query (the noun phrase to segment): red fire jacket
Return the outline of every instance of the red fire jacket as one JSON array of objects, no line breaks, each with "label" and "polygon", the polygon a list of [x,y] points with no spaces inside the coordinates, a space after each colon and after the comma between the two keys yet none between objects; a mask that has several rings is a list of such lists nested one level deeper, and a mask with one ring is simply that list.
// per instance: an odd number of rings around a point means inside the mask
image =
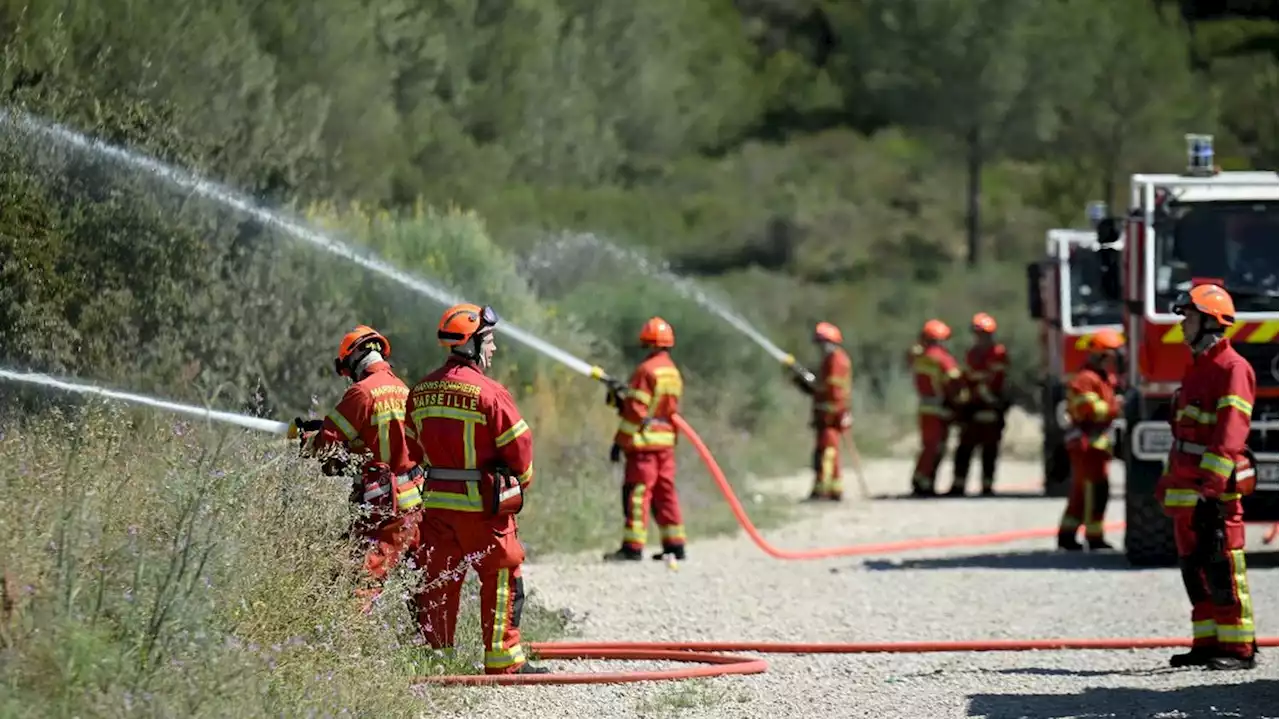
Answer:
[{"label": "red fire jacket", "polygon": [[950,420],[952,414],[951,407],[963,404],[968,401],[968,391],[963,379],[962,373],[953,356],[941,346],[935,344],[924,348],[913,360],[914,381],[919,400],[919,414],[924,415],[931,415]]},{"label": "red fire jacket", "polygon": [[534,477],[532,433],[507,389],[485,375],[475,363],[452,355],[443,366],[427,375],[412,388],[406,409],[409,420],[410,457],[422,464],[428,475],[424,508],[467,512],[487,511],[477,481],[435,480],[446,475],[494,477],[501,466],[507,475],[517,477],[522,490],[527,490]]},{"label": "red fire jacket", "polygon": [[679,411],[679,403],[683,390],[683,381],[680,373],[667,351],[656,351],[640,363],[631,377],[621,410],[621,419],[613,441],[628,453],[658,451],[673,448],[676,443],[676,432],[670,418]]},{"label": "red fire jacket", "polygon": [[966,352],[964,374],[971,396],[971,400],[984,407],[996,408],[1000,406],[1003,393],[1008,360],[1006,347],[1002,344],[996,343],[987,348],[973,347]]},{"label": "red fire jacket", "polygon": [[396,475],[411,470],[415,463],[411,460],[405,436],[405,407],[409,394],[408,387],[393,373],[389,363],[379,362],[370,366],[366,376],[351,385],[335,408],[325,417],[321,428],[314,436],[311,445],[316,452],[344,442],[352,452],[367,453],[372,461],[386,463]]},{"label": "red fire jacket", "polygon": [[818,373],[818,381],[814,389],[813,400],[813,417],[817,427],[830,427],[841,426],[843,419],[850,410],[852,368],[850,356],[842,348],[836,347],[833,351],[825,355]]},{"label": "red fire jacket", "polygon": [[[1091,447],[1095,449],[1112,451],[1110,436],[1107,431],[1119,414],[1120,406],[1113,382],[1086,365],[1072,376],[1066,388],[1067,410],[1074,431],[1067,432],[1068,448],[1085,449]],[[1082,440],[1082,444],[1073,444]]]},{"label": "red fire jacket", "polygon": [[1157,485],[1157,496],[1168,514],[1172,515],[1192,510],[1201,497],[1219,499],[1224,502],[1239,501],[1240,487],[1230,488],[1229,481],[1237,469],[1251,468],[1244,455],[1256,391],[1256,378],[1252,367],[1232,348],[1229,340],[1224,339],[1193,359],[1175,396],[1170,418],[1174,439],[1164,476]]},{"label": "red fire jacket", "polygon": [[[363,469],[364,481],[360,493],[364,501],[378,507],[388,507],[393,503],[399,511],[408,512],[421,506],[421,476],[408,474],[417,466],[410,457],[406,435],[405,410],[409,392],[407,386],[393,373],[388,362],[373,363],[364,377],[350,386],[338,404],[324,419],[321,428],[307,441],[310,452],[314,454],[336,445],[345,443],[350,451],[367,455],[367,460]],[[382,473],[371,472],[376,462],[386,466]],[[386,471],[395,477],[386,476]]]}]

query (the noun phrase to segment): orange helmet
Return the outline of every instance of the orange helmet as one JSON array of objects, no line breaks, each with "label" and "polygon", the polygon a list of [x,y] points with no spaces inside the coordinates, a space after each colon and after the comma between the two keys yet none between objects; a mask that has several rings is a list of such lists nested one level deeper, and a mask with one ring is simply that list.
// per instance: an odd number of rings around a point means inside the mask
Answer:
[{"label": "orange helmet", "polygon": [[921,335],[923,339],[933,341],[944,341],[950,338],[951,332],[950,328],[940,320],[936,319],[930,319],[924,324]]},{"label": "orange helmet", "polygon": [[1124,340],[1121,334],[1115,330],[1107,328],[1099,330],[1090,337],[1088,348],[1092,352],[1102,352],[1118,350],[1124,346]]},{"label": "orange helmet", "polygon": [[997,324],[993,317],[986,313],[981,312],[974,315],[971,322],[971,326],[974,331],[990,334],[994,333],[997,328]]},{"label": "orange helmet", "polygon": [[675,344],[674,330],[670,324],[660,317],[655,316],[646,321],[639,334],[639,340],[642,345],[660,348],[672,348]]},{"label": "orange helmet", "polygon": [[840,345],[843,341],[843,337],[839,328],[828,322],[820,322],[816,325],[812,339],[816,342],[828,342]]},{"label": "orange helmet", "polygon": [[1229,326],[1235,323],[1235,310],[1233,301],[1229,294],[1221,286],[1210,284],[1203,284],[1194,287],[1188,292],[1182,293],[1174,302],[1172,308],[1173,312],[1180,315],[1185,314],[1186,308],[1193,307],[1205,315],[1212,318],[1223,326]]},{"label": "orange helmet", "polygon": [[465,303],[449,307],[442,315],[438,325],[437,335],[440,345],[452,348],[466,355],[478,354],[478,342],[469,348],[465,347],[474,339],[481,339],[495,327],[499,320],[494,310],[489,306],[481,306]]},{"label": "orange helmet", "polygon": [[342,337],[334,363],[335,371],[339,376],[351,376],[351,367],[371,349],[376,350],[385,358],[389,358],[391,353],[391,344],[387,338],[369,326],[359,325]]}]

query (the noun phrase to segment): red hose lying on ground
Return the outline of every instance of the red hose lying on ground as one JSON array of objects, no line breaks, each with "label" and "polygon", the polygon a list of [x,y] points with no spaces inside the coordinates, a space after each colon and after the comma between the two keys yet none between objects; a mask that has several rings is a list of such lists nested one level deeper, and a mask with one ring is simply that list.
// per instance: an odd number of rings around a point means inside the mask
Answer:
[{"label": "red hose lying on ground", "polygon": [[[768,665],[761,659],[718,653],[739,652],[802,654],[827,653],[903,653],[1062,650],[1112,650],[1190,647],[1191,638],[1110,638],[1088,639],[1051,638],[1047,639],[1004,639],[961,641],[918,641],[878,643],[663,642],[565,642],[531,643],[528,648],[539,659],[582,659],[647,660],[693,662],[704,666],[648,671],[592,673],[557,673],[538,675],[462,675],[422,677],[416,683],[464,685],[597,684],[685,679],[740,674],[764,673]],[[986,545],[1053,536],[1059,531],[1055,527],[942,538],[926,538],[803,550],[782,550],[771,545],[754,526],[707,447],[682,417],[673,417],[675,426],[693,444],[744,530],[763,551],[778,559],[797,560],[875,554],[930,548]],[[1280,637],[1259,637],[1259,647],[1280,646]],[[1109,529],[1123,528],[1123,521],[1106,524]]]},{"label": "red hose lying on ground", "polygon": [[[769,543],[753,524],[713,456],[697,434],[680,415],[673,416],[673,424],[688,440],[700,456],[742,528],[761,550],[777,559],[802,560],[897,552],[919,549],[996,544],[1057,536],[1058,526],[954,537],[922,538],[876,543],[797,550],[780,549]],[[1110,522],[1103,527],[1111,532],[1124,528],[1124,522]]]}]

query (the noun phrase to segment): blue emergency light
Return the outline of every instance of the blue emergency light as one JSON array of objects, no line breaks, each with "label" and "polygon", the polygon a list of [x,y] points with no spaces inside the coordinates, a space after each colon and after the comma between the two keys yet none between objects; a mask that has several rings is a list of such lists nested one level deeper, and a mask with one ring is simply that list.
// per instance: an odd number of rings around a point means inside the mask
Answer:
[{"label": "blue emergency light", "polygon": [[1090,222],[1095,225],[1107,216],[1107,203],[1103,201],[1092,201],[1087,206],[1087,216]]},{"label": "blue emergency light", "polygon": [[1185,134],[1187,146],[1188,160],[1187,170],[1189,174],[1212,174],[1214,159],[1213,136],[1201,134]]}]

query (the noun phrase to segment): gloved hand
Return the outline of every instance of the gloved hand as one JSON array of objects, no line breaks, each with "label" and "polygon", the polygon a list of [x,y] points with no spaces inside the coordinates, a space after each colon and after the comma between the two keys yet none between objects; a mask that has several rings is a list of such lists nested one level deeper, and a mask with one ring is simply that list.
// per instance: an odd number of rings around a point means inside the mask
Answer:
[{"label": "gloved hand", "polygon": [[839,426],[841,430],[846,430],[852,427],[853,423],[852,412],[846,411],[841,413],[839,420]]},{"label": "gloved hand", "polygon": [[610,380],[605,383],[607,387],[605,401],[606,405],[617,409],[620,415],[625,401],[627,387],[621,383],[615,380]]},{"label": "gloved hand", "polygon": [[812,396],[815,390],[813,384],[815,379],[813,375],[803,368],[796,367],[787,368],[787,371],[793,383],[799,390],[808,395]]},{"label": "gloved hand", "polygon": [[611,448],[609,458],[611,463],[618,463],[621,461],[623,452],[621,446],[615,442]]}]

